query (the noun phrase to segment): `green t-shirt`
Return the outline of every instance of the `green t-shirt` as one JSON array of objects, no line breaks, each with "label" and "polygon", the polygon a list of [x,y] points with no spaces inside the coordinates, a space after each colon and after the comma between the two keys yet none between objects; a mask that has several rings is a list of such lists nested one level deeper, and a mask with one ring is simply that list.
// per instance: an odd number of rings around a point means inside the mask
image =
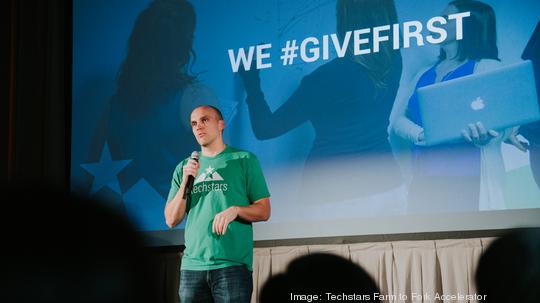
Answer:
[{"label": "green t-shirt", "polygon": [[[245,264],[250,271],[252,270],[253,250],[253,241],[252,224],[238,218],[229,224],[225,235],[219,235],[212,233],[212,223],[216,214],[232,206],[248,206],[253,202],[270,196],[259,162],[254,154],[227,146],[222,152],[213,157],[208,157],[201,154],[199,159],[200,167],[192,189],[190,205],[185,232],[185,248],[181,268],[187,270],[210,270]],[[176,194],[181,183],[183,173],[182,169],[189,158],[182,161],[176,168],[173,175],[171,187],[167,201],[171,200]]]}]

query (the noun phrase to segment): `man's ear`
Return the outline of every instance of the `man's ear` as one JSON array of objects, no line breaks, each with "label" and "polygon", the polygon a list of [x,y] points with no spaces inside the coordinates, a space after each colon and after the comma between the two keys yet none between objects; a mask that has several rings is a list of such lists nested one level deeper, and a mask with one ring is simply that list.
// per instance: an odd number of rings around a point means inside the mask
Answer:
[{"label": "man's ear", "polygon": [[220,129],[223,133],[225,126],[224,120],[219,120],[218,122]]}]

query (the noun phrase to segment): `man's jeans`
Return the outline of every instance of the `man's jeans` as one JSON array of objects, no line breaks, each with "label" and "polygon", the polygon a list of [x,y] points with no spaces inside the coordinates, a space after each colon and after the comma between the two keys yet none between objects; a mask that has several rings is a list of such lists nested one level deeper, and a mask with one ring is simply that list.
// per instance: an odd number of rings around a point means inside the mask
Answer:
[{"label": "man's jeans", "polygon": [[241,302],[250,303],[252,291],[253,286],[252,281],[252,272],[247,269],[246,266],[232,266],[220,269],[204,271],[181,270],[180,279],[180,287],[179,291],[181,303],[202,302],[212,302],[219,303],[226,302],[243,303]]}]

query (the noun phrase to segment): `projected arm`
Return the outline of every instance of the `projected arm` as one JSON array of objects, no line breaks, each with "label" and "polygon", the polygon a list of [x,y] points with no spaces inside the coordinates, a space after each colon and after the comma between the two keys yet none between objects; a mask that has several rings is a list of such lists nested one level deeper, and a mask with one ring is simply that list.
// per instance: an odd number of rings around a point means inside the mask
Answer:
[{"label": "projected arm", "polygon": [[424,129],[420,126],[415,123],[407,117],[406,112],[408,101],[408,97],[406,98],[401,98],[404,100],[396,100],[395,105],[395,111],[396,109],[395,118],[391,122],[389,128],[389,132],[393,133],[402,138],[410,142],[421,146],[424,142]]},{"label": "projected arm", "polygon": [[234,206],[230,207],[224,211],[217,214],[214,218],[212,229],[213,233],[220,235],[224,235],[226,231],[229,224],[236,219],[239,218],[245,221],[251,222],[266,221],[270,218],[271,211],[269,198],[263,198],[254,202],[250,205],[246,206]]},{"label": "projected arm", "polygon": [[409,84],[402,85],[396,97],[392,111],[388,133],[392,134],[392,133],[412,143],[419,145],[424,144],[424,129],[406,116],[407,109],[410,98],[416,88],[416,84],[426,69],[422,69],[417,73],[408,81],[403,81]]},{"label": "projected arm", "polygon": [[247,95],[247,102],[249,110],[252,127],[257,139],[263,140],[277,137],[293,129],[307,120],[306,113],[309,108],[302,108],[302,103],[309,97],[299,94],[300,88],[282,105],[274,112],[271,111],[266,101],[261,88],[259,73],[255,68],[248,71],[241,71],[240,74],[244,83]]},{"label": "projected arm", "polygon": [[403,115],[396,118],[396,121],[392,125],[392,129],[394,133],[410,142],[421,145],[424,139],[423,134],[423,128],[415,123],[409,119],[404,115]]}]

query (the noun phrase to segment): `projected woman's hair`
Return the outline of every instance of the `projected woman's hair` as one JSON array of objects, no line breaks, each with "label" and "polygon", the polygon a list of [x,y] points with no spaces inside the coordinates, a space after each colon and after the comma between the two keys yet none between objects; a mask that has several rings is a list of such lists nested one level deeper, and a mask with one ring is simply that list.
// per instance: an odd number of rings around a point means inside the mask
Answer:
[{"label": "projected woman's hair", "polygon": [[165,101],[170,94],[182,89],[194,81],[195,77],[189,73],[189,63],[196,57],[192,49],[196,18],[193,6],[185,0],[156,0],[151,3],[137,18],[128,42],[127,54],[118,73],[117,86],[115,100],[126,105],[126,110],[134,114],[144,114],[152,105]]},{"label": "projected woman's hair", "polygon": [[[465,0],[456,0],[449,3],[449,6],[453,6],[460,12],[471,12],[470,17],[463,19],[463,40],[456,41],[458,46],[457,55],[460,60],[475,60],[488,59],[499,60],[499,54],[497,44],[496,20],[495,13],[492,7],[479,1]],[[439,59],[442,60],[446,59],[446,51],[441,47]]]},{"label": "projected woman's hair", "polygon": [[[397,15],[393,0],[380,0],[376,1],[364,0],[357,0],[345,1],[339,0],[336,7],[337,33],[341,40],[343,40],[346,32],[367,28],[398,23]],[[378,52],[374,52],[368,55],[354,55],[354,47],[353,43],[349,43],[347,51],[349,59],[361,65],[367,70],[370,77],[377,86],[385,86],[390,79],[395,68],[395,59],[400,56],[400,53],[395,51],[391,43],[384,43],[380,44]],[[370,39],[365,48],[372,49],[372,39]]]}]

